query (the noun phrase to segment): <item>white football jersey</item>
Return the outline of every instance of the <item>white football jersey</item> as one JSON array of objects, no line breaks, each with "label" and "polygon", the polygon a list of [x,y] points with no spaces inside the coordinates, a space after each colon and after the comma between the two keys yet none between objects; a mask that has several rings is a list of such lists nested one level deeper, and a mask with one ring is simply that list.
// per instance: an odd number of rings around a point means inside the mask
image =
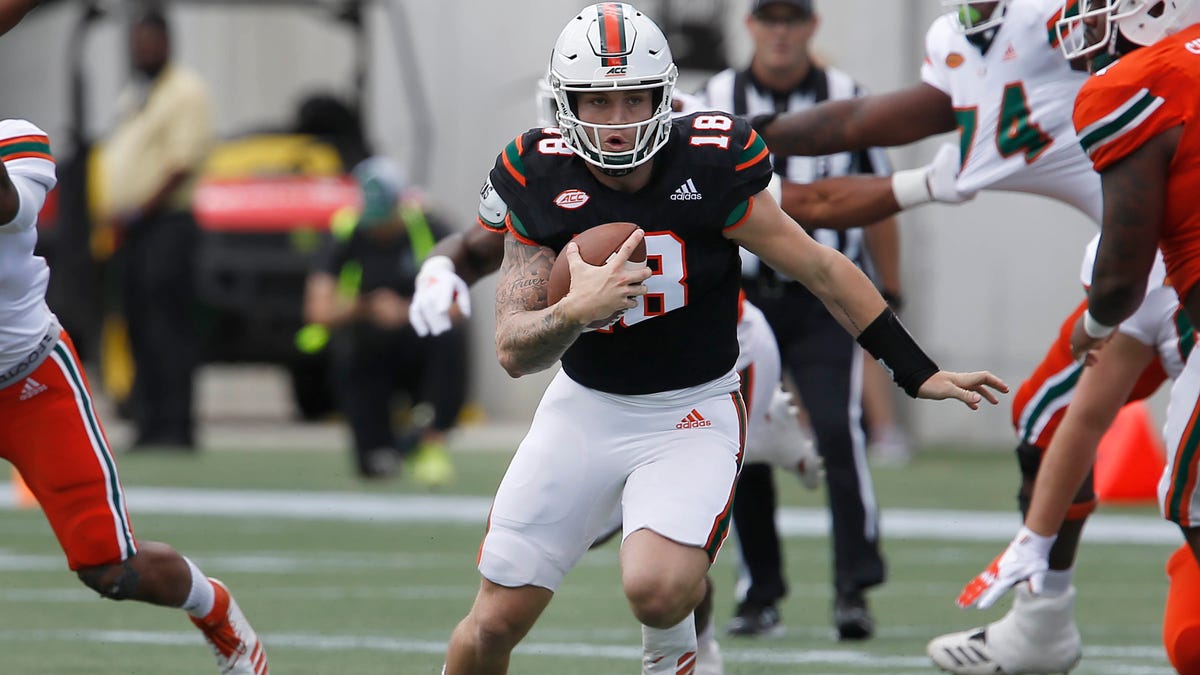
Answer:
[{"label": "white football jersey", "polygon": [[48,139],[44,131],[24,120],[1,120],[0,125],[0,158],[18,191],[21,206],[14,221],[0,225],[0,376],[7,372],[36,349],[52,323],[53,317],[45,301],[45,294],[49,278],[49,269],[44,259],[33,254],[37,239],[36,221],[46,196],[56,183],[54,162],[51,157]]},{"label": "white football jersey", "polygon": [[955,14],[942,15],[932,24],[926,36],[926,56],[922,71],[922,81],[950,95],[959,126],[962,163],[957,186],[964,194],[986,189],[1038,194],[1073,205],[1099,224],[1101,216],[1101,191],[1099,178],[1079,145],[1072,119],[1075,96],[1088,74],[1072,70],[1059,49],[1055,23],[1062,10],[1062,0],[1010,0],[1006,14],[985,54],[959,31]]},{"label": "white football jersey", "polygon": [[[1192,326],[1185,313],[1181,312],[1175,289],[1167,283],[1165,266],[1160,253],[1156,258],[1148,279],[1146,295],[1136,312],[1119,325],[1118,331],[1146,345],[1154,347],[1165,372],[1173,380],[1179,377],[1194,339]],[[1088,243],[1081,269],[1081,281],[1085,287],[1090,286],[1099,239],[1099,234]]]}]

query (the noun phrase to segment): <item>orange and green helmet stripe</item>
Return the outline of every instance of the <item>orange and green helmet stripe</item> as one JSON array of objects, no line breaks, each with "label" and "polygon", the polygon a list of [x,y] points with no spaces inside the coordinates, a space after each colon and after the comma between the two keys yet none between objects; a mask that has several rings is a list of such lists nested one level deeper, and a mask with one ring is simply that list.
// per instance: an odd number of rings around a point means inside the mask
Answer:
[{"label": "orange and green helmet stripe", "polygon": [[26,135],[0,140],[0,161],[7,161],[25,158],[35,158],[53,161],[48,137],[43,135]]},{"label": "orange and green helmet stripe", "polygon": [[608,2],[599,4],[597,8],[599,23],[602,65],[610,67],[628,65],[628,43],[625,28],[623,4]]}]

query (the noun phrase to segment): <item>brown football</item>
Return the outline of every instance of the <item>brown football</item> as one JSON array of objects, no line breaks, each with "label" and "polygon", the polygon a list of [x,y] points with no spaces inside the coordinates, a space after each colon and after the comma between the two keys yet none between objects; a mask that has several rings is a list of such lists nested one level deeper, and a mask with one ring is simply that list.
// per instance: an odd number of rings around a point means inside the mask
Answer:
[{"label": "brown football", "polygon": [[[586,262],[595,266],[602,266],[612,253],[619,249],[633,231],[637,229],[637,225],[627,222],[611,222],[593,227],[577,235],[573,239],[578,245],[581,258]],[[570,290],[570,272],[567,257],[560,252],[551,270],[548,291],[548,301],[551,305],[557,303]],[[630,262],[641,263],[646,262],[646,249],[644,240],[638,244],[630,258]],[[605,325],[609,322],[596,322]]]}]

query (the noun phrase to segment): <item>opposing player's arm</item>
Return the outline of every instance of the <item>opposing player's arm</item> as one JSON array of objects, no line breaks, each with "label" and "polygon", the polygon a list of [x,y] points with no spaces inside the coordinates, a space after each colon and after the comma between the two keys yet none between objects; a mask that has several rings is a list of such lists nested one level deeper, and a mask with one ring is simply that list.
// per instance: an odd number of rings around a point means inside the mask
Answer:
[{"label": "opposing player's arm", "polygon": [[854,175],[829,178],[811,183],[783,182],[781,206],[787,214],[808,228],[846,229],[869,225],[893,215],[902,210],[894,194],[891,177],[870,175]]},{"label": "opposing player's arm", "polygon": [[952,101],[944,92],[928,84],[923,83],[895,92],[848,99],[830,100],[802,111],[782,114],[764,125],[759,121],[756,126],[773,152],[779,155],[816,156],[876,147],[887,147],[906,144],[937,134],[955,130],[957,126]]},{"label": "opposing player's arm", "polygon": [[1101,170],[1103,201],[1102,235],[1097,252],[1089,298],[1089,313],[1099,323],[1108,326],[1116,326],[1135,312],[1145,296],[1147,276],[1153,264],[1165,207],[1167,178],[1172,160],[1182,134],[1182,127],[1175,126],[1151,138],[1138,148]]},{"label": "opposing player's arm", "polygon": [[0,0],[0,35],[6,33],[18,24],[24,17],[29,12],[40,4],[41,0]]},{"label": "opposing player's arm", "polygon": [[474,226],[455,233],[439,241],[431,251],[429,257],[446,256],[454,264],[454,271],[466,284],[472,284],[482,277],[492,274],[499,269],[504,256],[504,248],[505,235],[503,231],[494,230],[478,226]]},{"label": "opposing player's arm", "polygon": [[1156,357],[1155,348],[1119,331],[1099,353],[1096,362],[1083,370],[1064,418],[1043,457],[1033,492],[1033,498],[1025,522],[1026,527],[1040,535],[1051,535],[1057,532],[1074,498],[1093,464],[1099,442],[1128,398],[1142,372]]},{"label": "opposing player's arm", "polygon": [[984,398],[993,404],[999,402],[992,390],[1006,392],[1008,386],[989,372],[959,373],[943,371],[924,353],[896,318],[872,283],[860,269],[838,251],[818,244],[781,209],[768,192],[764,191],[755,196],[748,215],[728,232],[728,236],[758,256],[773,268],[802,283],[824,303],[831,315],[875,357],[883,360],[892,372],[895,380],[911,396],[932,399],[956,398],[975,410]]}]

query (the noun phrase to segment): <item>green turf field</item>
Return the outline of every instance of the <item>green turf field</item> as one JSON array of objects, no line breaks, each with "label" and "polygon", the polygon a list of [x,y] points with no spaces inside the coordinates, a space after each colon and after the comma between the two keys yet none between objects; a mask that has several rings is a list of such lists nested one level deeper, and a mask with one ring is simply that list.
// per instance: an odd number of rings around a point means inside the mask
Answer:
[{"label": "green turf field", "polygon": [[[403,480],[363,486],[351,475],[348,458],[341,453],[282,451],[208,451],[197,456],[125,455],[119,458],[137,536],[171,543],[229,584],[266,643],[274,673],[439,673],[446,638],[471,601],[478,582],[473,564],[488,501],[506,464],[507,455],[463,452],[455,455],[460,477],[454,488],[437,493],[420,490]],[[932,449],[905,468],[877,469],[875,475],[884,515],[885,551],[891,566],[891,581],[870,596],[878,625],[877,638],[861,644],[837,644],[830,625],[829,548],[822,531],[821,493],[806,493],[782,475],[790,596],[781,608],[787,631],[783,638],[756,641],[722,638],[727,673],[856,673],[899,674],[935,672],[923,652],[930,636],[997,618],[1006,606],[986,612],[957,610],[951,602],[961,586],[999,552],[1018,523],[1011,509],[1016,468],[1008,453],[961,453]],[[206,645],[180,612],[129,603],[120,606],[97,598],[70,575],[40,512],[0,509],[0,526],[6,534],[0,595],[0,673],[90,674],[131,673],[209,674],[214,671]],[[1085,545],[1076,578],[1081,588],[1077,614],[1085,643],[1084,661],[1075,673],[1138,674],[1170,673],[1158,639],[1165,584],[1162,564],[1172,549],[1169,527],[1155,520],[1152,506],[1133,508],[1104,508],[1089,534],[1103,535]],[[636,673],[640,635],[619,591],[615,545],[587,554],[514,658],[511,672],[524,675]],[[722,626],[732,612],[733,549],[728,546],[713,571],[718,587],[716,619]],[[978,534],[979,517],[996,523],[992,533]],[[1106,517],[1128,529],[1100,528]],[[995,512],[956,515],[951,509]]]}]

